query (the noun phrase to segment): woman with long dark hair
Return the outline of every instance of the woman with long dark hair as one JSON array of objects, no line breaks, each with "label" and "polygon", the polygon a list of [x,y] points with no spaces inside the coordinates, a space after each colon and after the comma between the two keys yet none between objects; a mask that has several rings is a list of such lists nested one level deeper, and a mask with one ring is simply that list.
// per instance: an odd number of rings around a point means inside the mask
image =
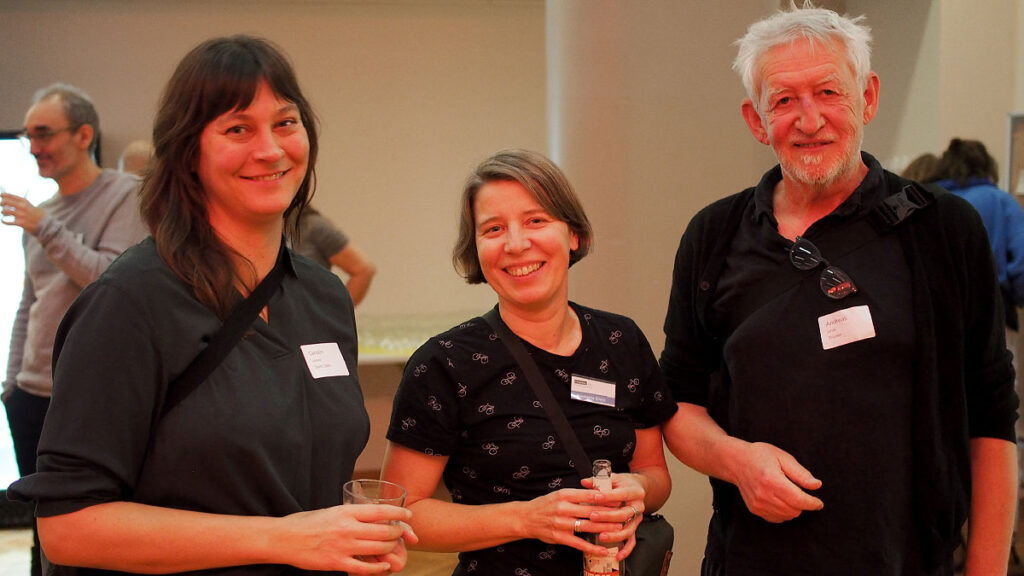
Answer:
[{"label": "woman with long dark hair", "polygon": [[[341,506],[342,491],[370,429],[356,375],[356,336],[351,299],[338,278],[305,259],[293,258],[283,245],[288,215],[303,208],[312,196],[317,145],[316,121],[285,56],[268,42],[243,35],[206,41],[183,58],[163,94],[154,127],[155,158],[143,186],[141,208],[153,237],[129,250],[73,304],[57,335],[53,401],[40,445],[38,473],[13,484],[9,493],[35,502],[44,554],[57,565],[126,572],[161,573],[216,569],[205,573],[286,575],[324,569],[364,574],[398,571],[406,564],[403,537],[414,541],[406,508],[368,505]],[[265,305],[255,308],[242,336],[194,389],[182,395],[178,379],[247,301],[259,287],[276,285]]]}]

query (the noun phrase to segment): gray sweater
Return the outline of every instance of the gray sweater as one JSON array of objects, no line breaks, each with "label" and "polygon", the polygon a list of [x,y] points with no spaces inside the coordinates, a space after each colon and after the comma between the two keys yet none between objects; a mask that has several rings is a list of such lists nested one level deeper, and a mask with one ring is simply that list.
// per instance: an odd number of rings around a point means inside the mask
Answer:
[{"label": "gray sweater", "polygon": [[71,196],[57,195],[39,205],[46,213],[34,234],[24,233],[25,273],[23,295],[13,323],[6,376],[3,382],[3,398],[7,397],[16,385],[32,395],[50,397],[52,384],[51,363],[54,336],[63,315],[83,288],[98,277],[120,253],[146,236],[147,232],[140,218],[136,195],[140,182],[138,177],[106,169],[90,186]]}]

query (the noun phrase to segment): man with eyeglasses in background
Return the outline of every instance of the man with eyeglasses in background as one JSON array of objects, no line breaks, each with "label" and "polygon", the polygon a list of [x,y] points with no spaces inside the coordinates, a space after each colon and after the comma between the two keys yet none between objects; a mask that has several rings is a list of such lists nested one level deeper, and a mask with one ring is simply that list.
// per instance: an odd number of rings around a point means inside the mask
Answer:
[{"label": "man with eyeglasses in background", "polygon": [[985,230],[976,212],[954,195],[920,187],[887,171],[861,148],[863,130],[877,112],[880,79],[870,68],[870,29],[860,21],[823,9],[792,7],[752,25],[741,40],[735,65],[748,91],[741,112],[755,139],[772,148],[779,162],[755,187],[709,205],[690,221],[676,256],[661,365],[680,408],[663,430],[668,446],[682,462],[710,476],[715,500],[702,574],[946,575],[954,573],[952,554],[969,509],[968,574],[1006,574],[1016,499],[1014,371],[1005,349],[1000,294]]},{"label": "man with eyeglasses in background", "polygon": [[[74,86],[58,83],[38,91],[26,115],[22,140],[36,159],[40,176],[57,181],[58,194],[36,207],[19,195],[0,193],[3,224],[22,227],[25,256],[24,290],[12,330],[8,364],[2,394],[20,473],[23,477],[35,472],[37,447],[52,388],[51,360],[55,333],[63,315],[83,288],[98,277],[119,254],[148,234],[139,215],[136,193],[140,183],[139,177],[99,167],[94,159],[100,122],[91,98]],[[40,574],[37,538],[33,550],[32,575]]]}]

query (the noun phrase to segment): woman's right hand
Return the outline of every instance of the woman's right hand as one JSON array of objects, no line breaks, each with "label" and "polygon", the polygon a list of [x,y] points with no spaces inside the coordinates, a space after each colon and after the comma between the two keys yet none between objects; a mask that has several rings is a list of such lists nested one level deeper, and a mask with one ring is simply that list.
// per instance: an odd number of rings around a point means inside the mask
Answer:
[{"label": "woman's right hand", "polygon": [[289,564],[303,569],[341,571],[357,574],[372,574],[397,572],[403,569],[406,559],[405,542],[412,544],[418,540],[406,522],[413,516],[408,509],[388,505],[350,504],[293,514],[280,519],[285,523],[278,544],[281,554],[280,563]]},{"label": "woman's right hand", "polygon": [[566,488],[549,493],[524,503],[525,513],[519,516],[523,537],[537,539],[547,543],[566,545],[586,553],[599,554],[607,554],[607,548],[590,542],[585,539],[586,533],[596,533],[613,531],[622,529],[621,524],[590,521],[591,513],[598,511],[611,511],[616,509],[594,504],[597,491],[584,489],[572,489]]}]

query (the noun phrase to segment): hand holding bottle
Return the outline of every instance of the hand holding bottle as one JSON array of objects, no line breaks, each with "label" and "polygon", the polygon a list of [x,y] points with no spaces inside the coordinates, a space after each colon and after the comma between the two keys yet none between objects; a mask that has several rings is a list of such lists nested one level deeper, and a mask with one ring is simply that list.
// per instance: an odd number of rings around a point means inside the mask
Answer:
[{"label": "hand holding bottle", "polygon": [[597,490],[594,500],[600,507],[593,510],[589,517],[590,522],[619,527],[619,529],[594,534],[596,543],[610,547],[609,543],[614,544],[618,551],[614,555],[619,560],[625,559],[631,552],[635,545],[635,531],[641,520],[645,507],[644,500],[646,493],[644,485],[637,474],[611,474],[606,477],[598,469],[599,463],[607,461],[594,461],[595,477],[583,481],[584,486]]}]

